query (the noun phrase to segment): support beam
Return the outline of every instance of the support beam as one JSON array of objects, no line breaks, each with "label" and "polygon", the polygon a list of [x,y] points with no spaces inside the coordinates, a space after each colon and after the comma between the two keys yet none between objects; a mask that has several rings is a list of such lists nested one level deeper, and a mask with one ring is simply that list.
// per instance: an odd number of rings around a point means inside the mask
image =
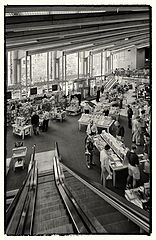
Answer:
[{"label": "support beam", "polygon": [[49,52],[47,52],[47,89],[49,93]]},{"label": "support beam", "polygon": [[109,15],[102,13],[93,13],[81,14],[79,18],[76,14],[72,14],[66,15],[68,14],[62,15],[64,14],[49,15],[31,16],[31,22],[30,20],[30,16],[18,16],[6,17],[6,32],[13,31],[26,31],[30,30],[49,29],[53,29],[59,26],[60,27],[82,25],[82,26],[94,24],[101,24],[106,23],[104,24],[113,23],[118,23],[142,20],[149,20],[149,12],[143,11],[145,12],[129,12],[129,14],[124,14],[120,13]]},{"label": "support beam", "polygon": [[28,56],[28,52],[26,50],[25,59],[25,74],[26,80],[25,78],[26,82],[26,88],[27,90],[28,82],[28,65],[27,60]]},{"label": "support beam", "polygon": [[149,22],[150,21],[147,20],[143,21],[129,22],[125,24],[124,23],[120,23],[105,25],[89,26],[81,28],[77,26],[78,27],[70,28],[60,28],[50,31],[52,30],[32,31],[12,32],[7,33],[7,37],[6,42],[7,45],[13,43],[19,44],[39,40],[37,39],[43,40],[52,38],[54,39],[57,37],[59,39],[66,37],[78,36],[82,36],[86,34],[101,33],[117,30],[120,31],[124,29],[132,29],[134,30],[139,29],[143,30],[143,29],[148,27],[149,29]]}]

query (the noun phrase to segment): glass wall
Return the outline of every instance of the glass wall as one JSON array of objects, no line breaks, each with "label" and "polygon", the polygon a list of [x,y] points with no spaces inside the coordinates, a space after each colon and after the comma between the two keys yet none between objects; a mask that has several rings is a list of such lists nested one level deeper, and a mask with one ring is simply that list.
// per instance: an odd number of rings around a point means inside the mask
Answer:
[{"label": "glass wall", "polygon": [[32,55],[32,81],[35,82],[42,82],[47,81],[47,53],[40,53],[42,54],[38,54]]},{"label": "glass wall", "polygon": [[94,55],[93,56],[93,76],[101,76],[101,53],[99,53]]},{"label": "glass wall", "polygon": [[74,79],[78,78],[78,53],[75,53],[67,55],[66,60],[67,58],[66,63],[66,69],[67,67],[66,71],[67,75],[67,79]]}]

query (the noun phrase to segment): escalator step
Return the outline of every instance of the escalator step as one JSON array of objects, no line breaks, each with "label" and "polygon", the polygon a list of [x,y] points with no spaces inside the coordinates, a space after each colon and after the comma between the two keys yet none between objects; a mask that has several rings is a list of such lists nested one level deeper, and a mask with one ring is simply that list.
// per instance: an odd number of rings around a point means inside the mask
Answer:
[{"label": "escalator step", "polygon": [[100,206],[96,205],[96,207],[92,208],[91,211],[95,216],[96,217],[106,214],[112,213],[116,212],[116,209],[107,203],[105,201],[105,204],[103,204]]},{"label": "escalator step", "polygon": [[51,169],[50,171],[48,170],[43,171],[38,173],[38,177],[41,177],[47,175],[54,175],[54,171]]},{"label": "escalator step", "polygon": [[60,199],[60,198],[57,192],[57,194],[53,193],[55,194],[48,192],[44,193],[46,194],[40,194],[42,193],[38,194],[37,198],[38,196],[39,201],[45,201],[43,200],[48,199],[48,201],[51,200],[49,201],[54,201]]},{"label": "escalator step", "polygon": [[123,233],[129,234],[135,232],[137,232],[137,230],[139,234],[139,228],[136,224],[135,224],[127,220],[128,221],[121,221],[113,223],[107,224],[109,225],[105,225],[105,227],[109,233],[120,233],[121,235],[121,233],[125,234]]},{"label": "escalator step", "polygon": [[68,217],[62,217],[54,219],[50,219],[50,217],[49,215],[49,220],[43,221],[36,221],[34,225],[35,232],[39,232],[44,231],[45,233],[47,229],[52,230],[52,229],[60,226],[65,226],[63,225],[69,224],[69,222]]},{"label": "escalator step", "polygon": [[36,208],[35,213],[35,214],[39,215],[37,214],[44,214],[48,212],[51,212],[59,210],[63,210],[64,209],[64,205],[63,204],[59,204],[52,206],[51,206],[49,202],[49,206],[47,205],[42,205],[41,204],[42,208]]},{"label": "escalator step", "polygon": [[62,203],[62,200],[60,199],[58,199],[54,201],[52,200],[54,199],[51,198],[47,199],[43,200],[45,201],[40,201],[40,200],[36,202],[36,207],[45,208],[43,207],[50,206],[55,206]]},{"label": "escalator step", "polygon": [[37,233],[37,235],[52,234],[69,234],[74,233],[74,230],[72,224],[67,224],[62,226],[61,226],[51,229],[45,229],[45,231],[41,231]]},{"label": "escalator step", "polygon": [[50,181],[54,181],[54,175],[49,175],[47,176],[39,177],[38,180],[39,185],[41,183]]},{"label": "escalator step", "polygon": [[59,210],[54,210],[50,212],[51,211],[44,212],[44,215],[42,212],[42,215],[40,211],[40,213],[36,213],[36,217],[38,220],[39,221],[45,221],[53,219],[53,220],[56,219],[64,217],[66,217],[67,213],[65,209],[57,209]]},{"label": "escalator step", "polygon": [[98,216],[97,218],[100,223],[104,226],[108,224],[110,224],[121,221],[127,221],[127,218],[123,215],[117,211],[116,212],[106,213],[108,214]]}]

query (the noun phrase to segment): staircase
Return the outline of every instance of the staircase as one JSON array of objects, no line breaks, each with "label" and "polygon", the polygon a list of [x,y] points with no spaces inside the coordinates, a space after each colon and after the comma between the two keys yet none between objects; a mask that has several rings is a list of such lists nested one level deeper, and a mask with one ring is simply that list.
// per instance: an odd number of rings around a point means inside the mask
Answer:
[{"label": "staircase", "polygon": [[105,89],[105,91],[110,91],[112,87],[116,84],[117,81],[118,80],[113,77],[115,76],[111,76],[107,82],[104,87]]}]

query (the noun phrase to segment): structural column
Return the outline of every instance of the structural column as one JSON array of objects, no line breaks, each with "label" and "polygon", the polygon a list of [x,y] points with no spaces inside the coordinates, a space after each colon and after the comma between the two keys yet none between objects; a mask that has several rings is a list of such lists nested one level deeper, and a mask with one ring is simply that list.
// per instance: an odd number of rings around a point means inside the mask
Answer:
[{"label": "structural column", "polygon": [[33,82],[32,75],[32,55],[29,56],[30,62],[30,82],[32,83]]},{"label": "structural column", "polygon": [[79,78],[79,60],[80,56],[79,55],[79,51],[78,54],[78,80]]},{"label": "structural column", "polygon": [[101,78],[103,74],[103,50],[101,53]]},{"label": "structural column", "polygon": [[89,54],[89,69],[90,77],[94,76],[93,75],[93,55],[91,51]]},{"label": "structural column", "polygon": [[67,61],[66,63],[67,59],[65,54],[65,96],[66,94],[67,90],[66,92],[66,88],[67,74]]},{"label": "structural column", "polygon": [[18,79],[16,78],[18,78],[17,75],[17,69],[18,55],[18,51],[16,50],[17,51],[13,51],[12,54],[12,70],[13,84],[17,84]]},{"label": "structural column", "polygon": [[110,56],[111,58],[111,74],[113,71],[113,56],[112,52]]},{"label": "structural column", "polygon": [[47,89],[49,93],[49,52],[47,52]]},{"label": "structural column", "polygon": [[28,51],[26,51],[25,58],[25,76],[26,88],[27,90],[28,82],[28,61],[27,63],[28,55]]}]

